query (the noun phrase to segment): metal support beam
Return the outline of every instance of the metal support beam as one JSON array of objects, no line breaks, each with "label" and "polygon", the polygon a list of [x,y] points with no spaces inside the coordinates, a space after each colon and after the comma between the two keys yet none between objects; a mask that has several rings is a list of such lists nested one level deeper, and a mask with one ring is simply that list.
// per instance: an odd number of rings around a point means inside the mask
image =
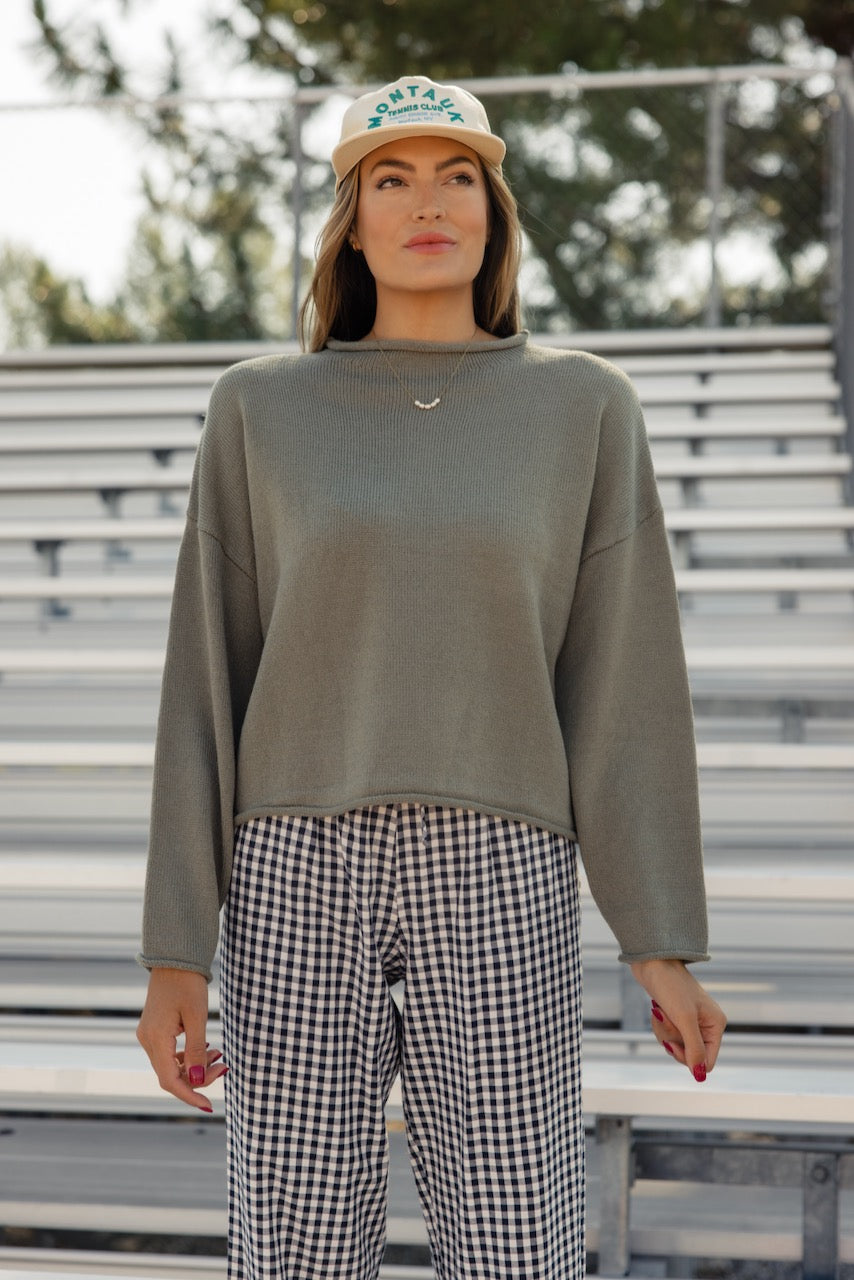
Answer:
[{"label": "metal support beam", "polygon": [[[34,541],[34,548],[44,563],[46,575],[57,579],[60,575],[59,555],[64,542],[59,539],[47,539]],[[49,598],[44,601],[43,612],[47,617],[67,617],[71,610],[57,598]]]},{"label": "metal support beam", "polygon": [[722,83],[716,79],[707,88],[706,151],[706,195],[709,202],[708,240],[709,254],[709,284],[704,324],[714,327],[721,323],[721,304],[717,256],[721,230],[721,204],[724,175],[724,98]]},{"label": "metal support beam", "polygon": [[[835,295],[832,317],[835,331],[835,345],[838,363],[838,375],[842,396],[842,409],[848,424],[848,449],[854,448],[854,74],[850,60],[842,59],[839,64],[837,75],[838,110],[835,119],[835,138],[833,172],[834,192],[829,231],[830,239],[830,264]],[[854,500],[854,482],[849,478],[846,484],[849,501]]]},{"label": "metal support beam", "polygon": [[598,1275],[619,1278],[628,1274],[630,1262],[629,1213],[631,1174],[631,1120],[623,1117],[600,1117],[597,1121],[596,1131],[600,1157],[600,1206]]},{"label": "metal support beam", "polygon": [[778,1139],[766,1144],[707,1135],[702,1139],[697,1135],[648,1136],[640,1133],[633,1142],[633,1174],[643,1179],[753,1186],[796,1187],[802,1190],[803,1216],[802,1236],[803,1280],[839,1280],[839,1187],[854,1185],[854,1153],[849,1153],[843,1140]]},{"label": "metal support beam", "polygon": [[636,1031],[649,1029],[651,1016],[649,996],[634,978],[628,965],[621,965],[619,974],[620,988],[621,1022],[622,1029]]},{"label": "metal support beam", "polygon": [[292,337],[297,337],[301,294],[302,228],[304,204],[304,155],[302,143],[302,127],[305,108],[298,100],[293,107],[293,116],[291,146],[295,170],[291,196],[293,223],[291,324]]},{"label": "metal support beam", "polygon": [[838,1250],[838,1157],[831,1153],[808,1153],[804,1154],[803,1191],[803,1280],[839,1280]]}]

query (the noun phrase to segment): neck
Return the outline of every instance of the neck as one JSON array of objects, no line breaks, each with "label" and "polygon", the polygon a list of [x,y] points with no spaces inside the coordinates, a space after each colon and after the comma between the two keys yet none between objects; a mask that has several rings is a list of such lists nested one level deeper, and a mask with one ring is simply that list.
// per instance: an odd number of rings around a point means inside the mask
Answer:
[{"label": "neck", "polygon": [[372,336],[382,339],[412,339],[437,342],[470,342],[477,331],[470,287],[462,295],[450,298],[445,294],[436,297],[431,294],[384,296],[384,291],[378,290],[378,300]]}]

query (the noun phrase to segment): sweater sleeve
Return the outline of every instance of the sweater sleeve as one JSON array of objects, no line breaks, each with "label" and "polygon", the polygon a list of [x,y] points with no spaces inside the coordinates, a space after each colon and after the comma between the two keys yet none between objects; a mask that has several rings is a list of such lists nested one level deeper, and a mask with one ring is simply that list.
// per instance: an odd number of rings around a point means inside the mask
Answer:
[{"label": "sweater sleeve", "polygon": [[171,967],[199,971],[209,979],[218,937],[219,910],[227,891],[231,865],[237,744],[262,650],[240,404],[226,374],[214,388],[194,470],[186,527],[177,562],[156,739],[149,846],[140,961],[146,968]]},{"label": "sweater sleeve", "polygon": [[593,897],[617,939],[624,963],[653,957],[707,960],[707,928],[693,719],[672,562],[640,407],[630,383],[620,375],[619,385],[602,415],[596,468],[582,554],[567,630],[556,672],[556,694],[567,751],[573,812],[581,855]]}]

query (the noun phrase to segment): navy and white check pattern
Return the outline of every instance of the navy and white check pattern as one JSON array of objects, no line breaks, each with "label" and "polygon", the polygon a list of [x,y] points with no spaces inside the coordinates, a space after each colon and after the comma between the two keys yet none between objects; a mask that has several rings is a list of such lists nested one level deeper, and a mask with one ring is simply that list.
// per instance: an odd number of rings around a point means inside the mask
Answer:
[{"label": "navy and white check pattern", "polygon": [[[385,1244],[388,1156],[384,1103],[400,1069],[406,1132],[437,1280],[576,1280],[584,1275],[584,1141],[580,1081],[581,1007],[576,846],[561,835],[476,811],[405,803],[364,808],[331,817],[277,816],[254,819],[239,828],[222,941],[221,997],[225,1044],[230,1206],[229,1277],[238,1280],[377,1280]],[[402,1014],[391,996],[390,985],[405,978]]]}]

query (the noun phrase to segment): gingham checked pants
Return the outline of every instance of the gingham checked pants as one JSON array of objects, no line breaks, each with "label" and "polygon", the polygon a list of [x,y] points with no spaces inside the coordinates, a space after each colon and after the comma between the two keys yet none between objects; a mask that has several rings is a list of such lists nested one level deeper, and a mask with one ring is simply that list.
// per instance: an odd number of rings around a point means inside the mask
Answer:
[{"label": "gingham checked pants", "polygon": [[[229,1276],[233,1280],[377,1280],[385,1246],[389,1155],[384,1104],[399,1070],[409,1151],[438,1280],[579,1280],[584,1274],[584,1138],[580,1093],[580,976],[575,845],[564,836],[472,810],[400,803],[320,817],[264,816],[239,827],[223,932],[221,994],[225,1055],[230,1207]],[[402,1013],[389,988],[405,979]]]}]

